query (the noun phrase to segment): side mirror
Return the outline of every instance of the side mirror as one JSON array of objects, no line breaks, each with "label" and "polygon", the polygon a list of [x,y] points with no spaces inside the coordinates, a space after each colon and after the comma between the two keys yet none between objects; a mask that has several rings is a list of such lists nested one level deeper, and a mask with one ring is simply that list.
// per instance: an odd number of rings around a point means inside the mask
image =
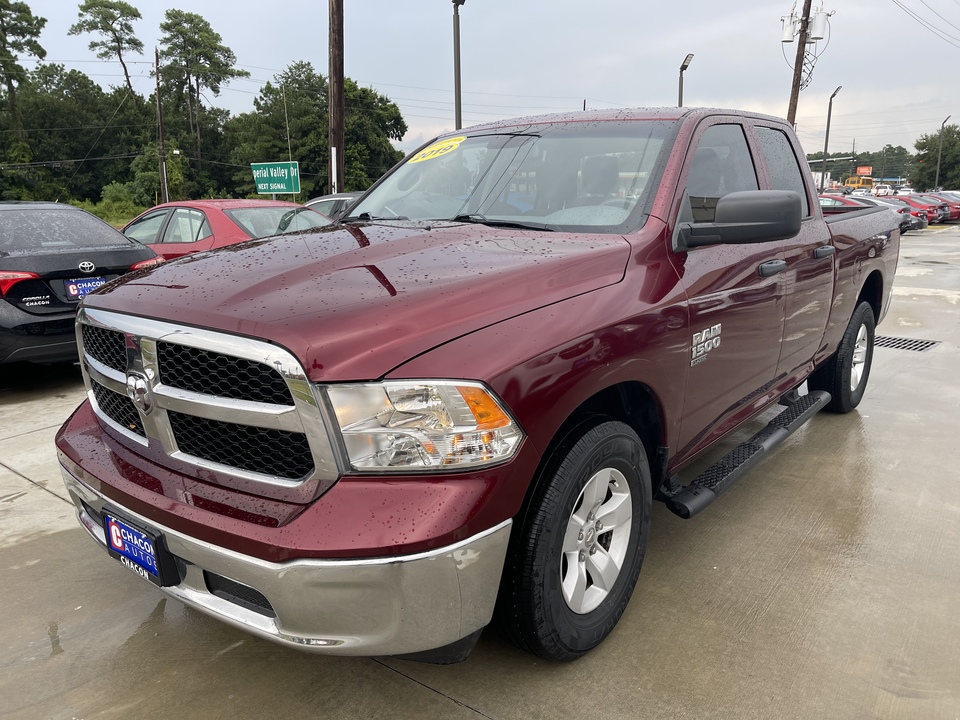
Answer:
[{"label": "side mirror", "polygon": [[716,205],[713,223],[681,223],[679,230],[678,245],[680,250],[716,244],[740,244],[766,242],[788,239],[797,235],[801,228],[802,205],[800,195],[792,191],[765,190],[733,192],[721,197]]}]

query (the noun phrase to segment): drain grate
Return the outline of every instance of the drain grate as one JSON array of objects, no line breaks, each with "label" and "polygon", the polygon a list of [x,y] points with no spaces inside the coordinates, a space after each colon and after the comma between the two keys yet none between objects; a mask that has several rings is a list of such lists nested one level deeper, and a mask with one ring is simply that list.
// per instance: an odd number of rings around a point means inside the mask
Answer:
[{"label": "drain grate", "polygon": [[875,346],[880,347],[921,352],[926,351],[940,344],[940,341],[933,341],[910,338],[900,338],[888,336],[875,336]]}]

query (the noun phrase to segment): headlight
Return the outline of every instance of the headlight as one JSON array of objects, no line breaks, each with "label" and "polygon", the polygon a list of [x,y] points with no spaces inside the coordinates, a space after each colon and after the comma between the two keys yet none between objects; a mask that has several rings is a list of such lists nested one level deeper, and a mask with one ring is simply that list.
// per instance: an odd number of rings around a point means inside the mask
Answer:
[{"label": "headlight", "polygon": [[335,412],[352,467],[358,469],[401,470],[483,466],[508,459],[514,454],[523,436],[522,432],[494,396],[481,385],[467,382],[418,381],[390,381],[385,383],[326,386],[326,392]]}]

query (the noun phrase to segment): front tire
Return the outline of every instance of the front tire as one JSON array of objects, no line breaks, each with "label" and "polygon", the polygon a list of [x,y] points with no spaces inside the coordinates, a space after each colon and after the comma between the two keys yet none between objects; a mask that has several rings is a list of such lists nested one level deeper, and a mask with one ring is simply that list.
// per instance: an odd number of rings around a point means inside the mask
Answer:
[{"label": "front tire", "polygon": [[500,620],[510,638],[521,647],[545,659],[561,662],[575,660],[597,645],[612,631],[625,609],[637,580],[648,538],[651,498],[650,472],[644,448],[635,431],[620,421],[599,422],[577,433],[561,445],[533,495],[526,517],[513,543],[504,573],[501,595]]},{"label": "front tire", "polygon": [[872,308],[869,303],[862,301],[856,307],[836,353],[829,361],[812,373],[808,380],[808,389],[813,390],[823,390],[831,393],[831,401],[825,408],[831,412],[842,413],[849,412],[858,406],[864,394],[871,369],[875,337],[875,321]]}]

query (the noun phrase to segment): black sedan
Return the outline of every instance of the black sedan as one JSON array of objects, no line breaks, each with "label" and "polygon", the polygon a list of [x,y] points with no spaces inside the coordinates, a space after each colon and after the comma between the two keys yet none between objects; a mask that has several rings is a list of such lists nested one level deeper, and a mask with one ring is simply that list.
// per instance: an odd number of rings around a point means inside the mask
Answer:
[{"label": "black sedan", "polygon": [[77,308],[84,295],[127,272],[161,263],[152,250],[126,237],[106,223],[79,208],[57,203],[27,202],[0,202],[0,364],[19,361],[52,362],[76,360],[77,350],[74,326]]}]

